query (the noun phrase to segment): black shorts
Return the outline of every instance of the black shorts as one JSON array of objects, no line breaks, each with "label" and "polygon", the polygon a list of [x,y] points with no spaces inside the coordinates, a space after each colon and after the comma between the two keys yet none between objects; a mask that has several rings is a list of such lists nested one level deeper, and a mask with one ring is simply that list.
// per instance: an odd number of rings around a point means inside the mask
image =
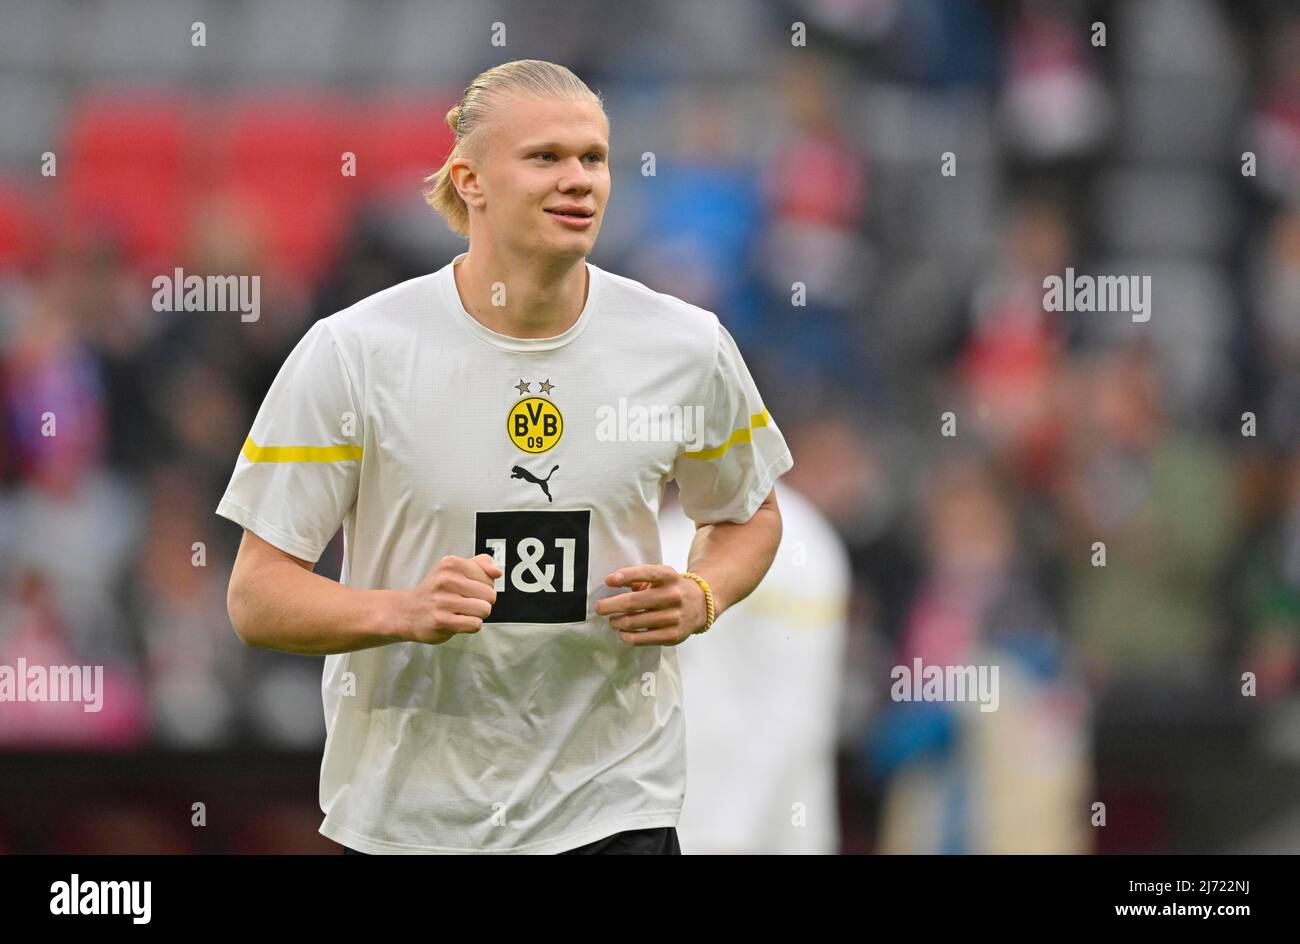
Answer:
[{"label": "black shorts", "polygon": [[[623,831],[558,854],[675,855],[681,854],[677,833],[675,827],[657,827],[644,829]],[[344,846],[344,854],[366,854],[357,850]]]}]

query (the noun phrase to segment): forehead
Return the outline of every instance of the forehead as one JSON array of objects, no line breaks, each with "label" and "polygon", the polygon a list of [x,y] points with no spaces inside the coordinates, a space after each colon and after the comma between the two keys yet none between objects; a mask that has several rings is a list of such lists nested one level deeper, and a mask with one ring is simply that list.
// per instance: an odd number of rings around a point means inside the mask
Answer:
[{"label": "forehead", "polygon": [[554,142],[576,147],[584,147],[594,144],[608,144],[608,124],[602,109],[594,101],[532,97],[510,97],[501,101],[493,112],[491,121],[494,142],[509,147],[529,143]]}]

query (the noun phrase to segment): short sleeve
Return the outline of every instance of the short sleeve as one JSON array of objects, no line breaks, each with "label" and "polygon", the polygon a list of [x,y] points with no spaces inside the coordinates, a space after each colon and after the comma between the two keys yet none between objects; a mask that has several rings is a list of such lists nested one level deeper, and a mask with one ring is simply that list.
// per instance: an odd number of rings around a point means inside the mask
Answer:
[{"label": "short sleeve", "polygon": [[314,563],[337,531],[356,499],[363,449],[362,413],[347,365],[327,324],[321,319],[308,330],[285,360],[259,409],[216,513],[237,523],[289,554]]},{"label": "short sleeve", "polygon": [[687,444],[674,463],[673,476],[679,484],[679,497],[683,510],[696,524],[749,521],[771,491],[777,478],[793,467],[793,459],[783,436],[762,399],[731,334],[719,323],[716,362],[703,392],[703,424],[698,443]]}]

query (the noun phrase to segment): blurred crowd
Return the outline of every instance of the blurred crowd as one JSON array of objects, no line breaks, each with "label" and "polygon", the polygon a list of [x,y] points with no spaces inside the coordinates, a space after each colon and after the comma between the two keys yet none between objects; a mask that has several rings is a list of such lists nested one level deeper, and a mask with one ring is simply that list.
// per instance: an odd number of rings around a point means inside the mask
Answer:
[{"label": "blurred crowd", "polygon": [[[999,831],[1007,846],[1087,851],[1092,841],[1052,803],[1086,795],[1095,712],[1106,709],[1131,727],[1195,704],[1257,725],[1300,696],[1300,18],[1280,4],[1158,0],[1134,3],[666,3],[681,42],[603,43],[583,25],[556,50],[510,45],[507,57],[562,60],[603,93],[612,123],[614,189],[594,263],[715,311],[734,334],[797,460],[787,480],[830,520],[848,547],[854,580],[839,743],[850,793],[879,796],[878,822],[846,817],[882,848],[987,849],[964,822]],[[460,59],[416,92],[323,76],[319,92],[192,82],[76,93],[60,106],[50,142],[0,171],[0,663],[104,664],[107,712],[0,714],[0,744],[29,746],[313,749],[322,739],[319,660],[248,650],[237,641],[225,612],[225,589],[239,531],[213,514],[254,413],[285,355],[312,322],[398,281],[438,269],[462,246],[418,196],[450,143],[440,119],[466,79],[495,60]],[[892,703],[890,669],[919,657],[926,663],[1001,663],[1004,709],[973,764],[966,721],[943,705]],[[1122,313],[1045,311],[1043,278],[1076,273],[1151,275],[1152,319],[1142,324]],[[188,274],[261,275],[261,314],[155,311],[151,281],[180,267]],[[1022,785],[1015,809],[996,811],[998,791],[960,791],[973,777]],[[788,47],[788,22],[807,22],[809,47]],[[357,154],[356,177],[339,175],[341,152]],[[337,576],[338,539],[317,571]],[[43,151],[56,154],[57,174],[39,176]],[[1258,682],[1253,702],[1241,696],[1245,671]]]}]

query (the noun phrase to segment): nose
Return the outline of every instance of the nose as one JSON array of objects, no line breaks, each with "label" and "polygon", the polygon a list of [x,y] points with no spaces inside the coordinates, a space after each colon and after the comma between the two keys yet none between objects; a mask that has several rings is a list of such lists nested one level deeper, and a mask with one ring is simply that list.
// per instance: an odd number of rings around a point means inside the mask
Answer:
[{"label": "nose", "polygon": [[593,186],[591,171],[585,166],[580,158],[573,158],[571,162],[565,162],[564,171],[557,185],[562,192],[568,193],[572,192],[585,193],[589,192]]}]

